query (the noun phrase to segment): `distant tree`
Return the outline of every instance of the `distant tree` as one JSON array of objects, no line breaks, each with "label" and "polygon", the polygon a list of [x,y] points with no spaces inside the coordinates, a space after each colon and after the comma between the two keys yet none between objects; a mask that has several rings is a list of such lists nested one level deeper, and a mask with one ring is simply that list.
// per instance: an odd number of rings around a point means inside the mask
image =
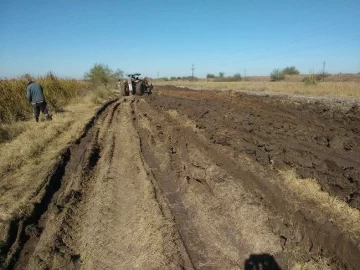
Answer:
[{"label": "distant tree", "polygon": [[219,72],[219,77],[222,78],[224,77],[225,73],[223,72]]},{"label": "distant tree", "polygon": [[213,74],[208,74],[207,73],[206,78],[209,79],[215,78],[215,75]]},{"label": "distant tree", "polygon": [[177,80],[177,77],[172,76],[171,78],[170,76],[170,80],[173,81]]},{"label": "distant tree", "polygon": [[290,66],[292,67],[287,67],[282,70],[282,73],[285,75],[299,75],[300,73],[296,68],[295,66]]},{"label": "distant tree", "polygon": [[107,86],[112,83],[114,83],[123,76],[123,71],[119,70],[119,69],[115,72],[106,65],[102,64],[94,64],[94,65],[89,71],[84,74],[84,79],[89,81],[91,82],[95,85],[103,85]]},{"label": "distant tree", "polygon": [[169,78],[167,77],[163,77],[158,80],[169,81]]},{"label": "distant tree", "polygon": [[270,75],[271,81],[277,81],[284,80],[285,76],[283,72],[281,71],[283,70],[278,69],[274,69],[272,73]]},{"label": "distant tree", "polygon": [[233,78],[237,81],[241,81],[242,77],[240,73],[235,73],[237,74],[234,74]]}]

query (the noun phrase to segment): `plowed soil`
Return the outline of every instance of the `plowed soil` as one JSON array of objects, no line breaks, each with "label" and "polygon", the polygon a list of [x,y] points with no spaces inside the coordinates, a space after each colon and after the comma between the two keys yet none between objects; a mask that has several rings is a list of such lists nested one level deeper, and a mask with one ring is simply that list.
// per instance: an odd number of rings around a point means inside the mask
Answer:
[{"label": "plowed soil", "polygon": [[228,92],[200,91],[162,87],[151,96],[120,98],[105,105],[80,138],[63,153],[44,189],[44,195],[31,214],[13,222],[9,230],[8,244],[1,249],[2,267],[10,269],[278,269],[287,269],[295,265],[320,264],[332,269],[360,269],[360,232],[356,229],[348,231],[339,220],[330,219],[318,204],[286,188],[281,179],[280,171],[294,169],[298,178],[314,178],[319,182],[321,189],[355,209],[360,209],[360,110],[356,105],[346,111],[318,102],[314,103],[286,100],[276,97],[261,97]]}]

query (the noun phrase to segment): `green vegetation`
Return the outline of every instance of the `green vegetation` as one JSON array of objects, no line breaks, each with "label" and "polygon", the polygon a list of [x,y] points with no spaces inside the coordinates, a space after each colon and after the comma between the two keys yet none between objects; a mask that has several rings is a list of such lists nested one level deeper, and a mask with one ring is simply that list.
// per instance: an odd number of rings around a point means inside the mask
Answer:
[{"label": "green vegetation", "polygon": [[[230,82],[241,81],[242,79],[241,74],[239,73],[237,73],[232,76],[224,76],[220,77],[222,76],[216,77],[215,76],[214,81],[219,82]],[[220,73],[219,74],[220,76]]]},{"label": "green vegetation", "polygon": [[283,69],[274,69],[270,75],[271,82],[272,81],[279,81],[284,80],[286,75],[300,75],[300,72],[293,66],[289,66],[291,67],[286,67]]},{"label": "green vegetation", "polygon": [[114,84],[120,79],[123,77],[123,71],[120,70],[114,71],[107,66],[108,65],[100,64],[94,64],[94,65],[89,71],[85,73],[84,78],[87,81],[91,82],[93,85],[98,86],[103,85],[106,87]]},{"label": "green vegetation", "polygon": [[241,81],[242,77],[240,73],[235,73],[237,74],[234,74],[233,78],[239,81]]},{"label": "green vegetation", "polygon": [[312,74],[306,77],[301,81],[303,81],[305,85],[316,85],[319,80],[316,75]]},{"label": "green vegetation", "polygon": [[321,81],[325,79],[325,78],[330,76],[330,74],[326,73],[322,73],[320,72],[316,74],[312,73],[305,77],[305,78],[301,81],[305,83],[305,85],[314,85]]},{"label": "green vegetation", "polygon": [[283,70],[277,69],[275,69],[270,75],[271,82],[272,81],[277,81],[284,80],[285,78],[285,74],[281,71]]},{"label": "green vegetation", "polygon": [[241,81],[242,79],[242,77],[240,73],[237,73],[232,76],[225,76],[225,73],[223,72],[219,72],[218,76],[215,75],[210,73],[205,77],[209,80],[210,80],[218,82],[226,82]]},{"label": "green vegetation", "polygon": [[287,67],[282,70],[282,73],[285,75],[298,75],[301,73],[293,66],[289,67]]}]

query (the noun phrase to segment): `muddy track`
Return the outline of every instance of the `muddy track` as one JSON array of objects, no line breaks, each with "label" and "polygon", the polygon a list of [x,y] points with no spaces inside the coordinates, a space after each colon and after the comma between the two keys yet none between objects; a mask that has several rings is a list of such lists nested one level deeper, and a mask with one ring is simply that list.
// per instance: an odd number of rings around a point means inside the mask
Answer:
[{"label": "muddy track", "polygon": [[195,121],[199,129],[203,130],[207,137],[212,143],[226,146],[236,153],[247,153],[256,161],[266,166],[272,164],[278,168],[296,168],[297,174],[302,178],[313,177],[319,180],[322,188],[331,194],[340,198],[352,206],[360,209],[360,107],[356,105],[344,111],[335,104],[331,107],[320,101],[312,102],[304,99],[304,102],[288,100],[276,97],[267,96],[263,97],[246,95],[239,93],[228,93],[212,91],[185,91],[177,90],[170,90],[160,98],[154,98],[149,101],[154,108],[163,110],[176,109]]},{"label": "muddy track", "polygon": [[[35,207],[33,214],[22,221],[16,220],[12,230],[11,242],[2,267],[11,269],[242,269],[257,264],[287,269],[295,262],[302,263],[329,257],[328,266],[339,269],[360,269],[360,262],[357,256],[360,252],[359,235],[344,233],[337,223],[331,222],[316,206],[283,188],[275,171],[262,161],[263,156],[259,154],[258,162],[254,161],[250,152],[240,148],[247,144],[239,144],[241,138],[248,138],[243,131],[235,137],[227,117],[234,117],[224,103],[217,104],[219,97],[215,94],[199,96],[192,91],[164,91],[162,94],[149,98],[127,98],[111,102],[104,106],[86,127],[82,136],[62,154],[60,161],[50,176],[43,197]],[[220,114],[215,117],[209,107]],[[357,160],[353,157],[350,161],[356,164]],[[228,103],[227,96],[220,97]],[[237,103],[229,109],[236,109]]]},{"label": "muddy track", "polygon": [[[62,185],[61,180],[71,155],[71,151],[75,147],[71,147],[63,150],[59,157],[58,161],[49,173],[44,186],[39,192],[39,196],[38,202],[35,203],[31,212],[23,217],[13,220],[10,224],[8,232],[8,239],[5,248],[1,248],[1,264],[2,268],[13,268],[18,258],[20,253],[24,248],[24,246],[32,236],[33,230],[40,231],[39,222],[43,215],[45,215],[52,200],[54,195],[56,194]],[[74,145],[79,144],[82,139],[87,136],[94,123],[107,108],[117,100],[114,99],[107,102],[98,110],[85,126],[81,136],[74,143]]]}]

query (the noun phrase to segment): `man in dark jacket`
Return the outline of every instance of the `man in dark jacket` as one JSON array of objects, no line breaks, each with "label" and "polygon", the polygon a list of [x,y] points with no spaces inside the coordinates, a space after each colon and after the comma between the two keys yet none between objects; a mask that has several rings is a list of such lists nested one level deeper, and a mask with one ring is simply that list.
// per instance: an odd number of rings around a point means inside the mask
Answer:
[{"label": "man in dark jacket", "polygon": [[41,85],[31,80],[29,80],[27,87],[27,97],[28,101],[32,104],[34,113],[34,116],[37,123],[39,120],[40,111],[45,115],[45,119],[47,120],[51,120],[51,116],[49,113],[43,92],[43,89]]}]

